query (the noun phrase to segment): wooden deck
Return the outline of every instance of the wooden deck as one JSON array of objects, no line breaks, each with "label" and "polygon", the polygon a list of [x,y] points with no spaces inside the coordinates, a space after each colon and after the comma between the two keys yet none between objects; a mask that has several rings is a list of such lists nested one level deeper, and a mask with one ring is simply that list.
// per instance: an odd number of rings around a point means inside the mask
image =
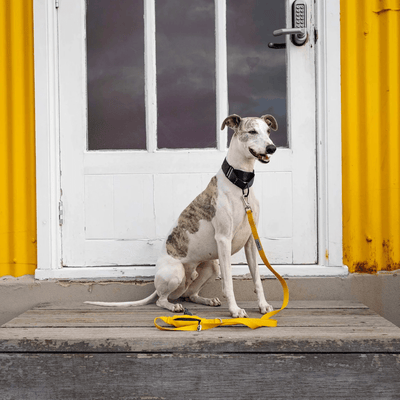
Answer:
[{"label": "wooden deck", "polygon": [[[291,301],[287,309],[277,315],[278,327],[253,330],[242,326],[222,327],[200,332],[170,332],[157,330],[153,324],[154,317],[169,313],[153,305],[136,308],[115,309],[83,304],[41,304],[0,327],[0,375],[1,399],[192,399],[308,399],[312,398],[335,399],[400,399],[400,329],[359,303],[343,301]],[[186,307],[194,314],[204,317],[229,317],[226,306],[212,308],[186,303]],[[254,303],[242,303],[250,317],[260,317]],[[272,303],[276,308],[280,303]]]}]

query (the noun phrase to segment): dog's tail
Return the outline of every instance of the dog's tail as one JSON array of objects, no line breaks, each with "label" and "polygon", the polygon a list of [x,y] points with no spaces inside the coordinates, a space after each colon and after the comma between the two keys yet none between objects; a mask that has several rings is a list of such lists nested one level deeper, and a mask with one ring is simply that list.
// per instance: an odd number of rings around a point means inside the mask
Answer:
[{"label": "dog's tail", "polygon": [[124,302],[99,302],[85,301],[85,303],[90,304],[109,307],[120,307],[137,306],[146,305],[152,303],[158,297],[157,292],[158,291],[154,291],[151,295],[141,300],[136,301]]}]

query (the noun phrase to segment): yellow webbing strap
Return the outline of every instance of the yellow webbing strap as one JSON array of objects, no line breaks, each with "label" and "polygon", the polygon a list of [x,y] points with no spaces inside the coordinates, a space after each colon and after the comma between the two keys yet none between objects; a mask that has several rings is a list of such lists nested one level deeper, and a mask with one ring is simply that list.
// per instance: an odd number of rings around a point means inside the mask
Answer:
[{"label": "yellow webbing strap", "polygon": [[[283,289],[284,295],[283,303],[280,309],[272,311],[264,315],[260,318],[251,318],[209,319],[188,315],[176,315],[172,317],[165,317],[163,316],[155,318],[154,323],[157,328],[161,330],[197,331],[209,329],[219,326],[225,326],[241,324],[245,325],[252,329],[258,328],[263,326],[276,327],[277,325],[277,321],[269,318],[277,314],[287,306],[289,301],[289,291],[286,282],[271,266],[263,250],[253,217],[251,209],[247,206],[246,212],[255,242],[260,255],[264,263],[271,272],[277,277],[281,284]],[[175,327],[175,328],[164,327],[157,324],[157,319],[160,319],[166,323]]]}]

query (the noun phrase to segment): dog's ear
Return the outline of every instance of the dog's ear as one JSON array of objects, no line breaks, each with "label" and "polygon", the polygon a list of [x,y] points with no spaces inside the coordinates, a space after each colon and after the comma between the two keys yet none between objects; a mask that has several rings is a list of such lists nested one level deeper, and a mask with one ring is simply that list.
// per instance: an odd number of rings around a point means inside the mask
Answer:
[{"label": "dog's ear", "polygon": [[241,121],[241,117],[235,114],[232,114],[225,119],[222,124],[221,129],[222,130],[227,126],[233,129],[238,127]]},{"label": "dog's ear", "polygon": [[272,115],[268,114],[261,116],[261,120],[262,119],[267,123],[269,127],[275,131],[277,131],[278,127],[278,124],[276,120]]}]

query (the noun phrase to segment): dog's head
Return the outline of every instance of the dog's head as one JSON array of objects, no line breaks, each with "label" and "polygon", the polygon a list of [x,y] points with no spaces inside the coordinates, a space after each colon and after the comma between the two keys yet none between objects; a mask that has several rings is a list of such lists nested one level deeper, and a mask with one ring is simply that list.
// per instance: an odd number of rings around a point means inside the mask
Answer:
[{"label": "dog's head", "polygon": [[250,117],[242,118],[236,114],[232,114],[225,119],[222,124],[221,129],[222,130],[227,126],[234,130],[234,136],[238,141],[242,143],[248,156],[257,158],[261,163],[268,163],[272,154],[276,151],[276,147],[270,137],[271,129],[275,131],[279,128],[276,120],[273,116],[268,114],[260,117]]}]

